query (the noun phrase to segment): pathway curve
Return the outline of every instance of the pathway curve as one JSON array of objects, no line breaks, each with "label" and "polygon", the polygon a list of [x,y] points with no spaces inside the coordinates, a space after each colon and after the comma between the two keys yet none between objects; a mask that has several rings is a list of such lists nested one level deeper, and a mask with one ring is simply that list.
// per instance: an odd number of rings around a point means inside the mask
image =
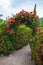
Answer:
[{"label": "pathway curve", "polygon": [[29,45],[25,46],[27,47],[24,47],[21,49],[17,51],[16,51],[12,54],[8,56],[0,57],[0,65],[34,65],[33,61],[31,59],[31,51]]}]

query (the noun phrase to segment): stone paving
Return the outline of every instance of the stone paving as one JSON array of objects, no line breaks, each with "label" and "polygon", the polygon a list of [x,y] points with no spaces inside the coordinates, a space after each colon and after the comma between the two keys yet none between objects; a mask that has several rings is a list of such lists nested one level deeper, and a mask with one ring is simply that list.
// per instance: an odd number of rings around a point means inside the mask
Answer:
[{"label": "stone paving", "polygon": [[6,56],[0,57],[0,65],[35,65],[33,61],[31,59],[31,51],[29,45],[25,46],[27,47],[24,47],[21,49],[17,51],[16,51],[10,55],[8,56]]}]

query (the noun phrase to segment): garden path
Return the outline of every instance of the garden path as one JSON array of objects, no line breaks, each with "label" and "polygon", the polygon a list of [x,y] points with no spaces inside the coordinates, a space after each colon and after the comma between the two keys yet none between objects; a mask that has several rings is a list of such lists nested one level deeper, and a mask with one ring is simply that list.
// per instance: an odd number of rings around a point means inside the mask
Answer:
[{"label": "garden path", "polygon": [[35,65],[33,61],[31,59],[31,51],[29,45],[25,46],[27,47],[24,47],[21,49],[17,51],[16,51],[8,56],[6,56],[0,57],[0,65]]}]

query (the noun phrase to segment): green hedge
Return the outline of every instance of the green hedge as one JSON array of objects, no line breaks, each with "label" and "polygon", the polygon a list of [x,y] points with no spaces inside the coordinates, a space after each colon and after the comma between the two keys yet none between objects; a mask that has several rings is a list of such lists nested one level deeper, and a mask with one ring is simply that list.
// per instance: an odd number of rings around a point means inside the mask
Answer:
[{"label": "green hedge", "polygon": [[16,33],[16,39],[15,43],[16,41],[16,45],[19,49],[20,48],[28,44],[30,39],[32,38],[32,29],[23,24],[22,24],[18,26]]},{"label": "green hedge", "polygon": [[7,35],[6,33],[5,29],[6,31],[6,26],[2,26],[2,30],[3,29],[0,34],[0,55],[4,54],[5,55],[9,55],[9,53],[10,53],[14,50],[21,48],[26,45],[27,45],[31,37],[32,33],[32,29],[27,27],[27,26],[22,24],[18,26],[15,34],[11,35],[8,33]]},{"label": "green hedge", "polygon": [[36,34],[32,39],[31,43],[30,44],[32,54],[32,58],[35,62],[36,65],[43,65],[43,28],[39,28],[38,32]]}]

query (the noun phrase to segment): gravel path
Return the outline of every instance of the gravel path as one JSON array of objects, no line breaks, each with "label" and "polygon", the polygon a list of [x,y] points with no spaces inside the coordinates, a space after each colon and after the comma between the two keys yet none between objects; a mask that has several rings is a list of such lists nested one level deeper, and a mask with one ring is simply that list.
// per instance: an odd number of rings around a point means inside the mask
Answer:
[{"label": "gravel path", "polygon": [[29,45],[27,45],[27,46],[17,51],[16,51],[12,54],[8,56],[0,57],[0,65],[34,65],[33,61],[31,59],[31,51]]}]

